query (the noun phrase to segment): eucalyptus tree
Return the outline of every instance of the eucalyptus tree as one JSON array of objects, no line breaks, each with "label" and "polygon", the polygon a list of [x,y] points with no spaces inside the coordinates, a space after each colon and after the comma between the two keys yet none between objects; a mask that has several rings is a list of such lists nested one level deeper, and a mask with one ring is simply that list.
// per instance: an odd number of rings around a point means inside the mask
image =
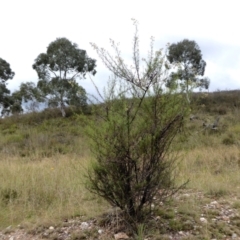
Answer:
[{"label": "eucalyptus tree", "polygon": [[[195,88],[201,88],[209,89],[210,80],[203,76],[205,71],[206,63],[202,58],[202,54],[199,45],[195,41],[191,41],[187,39],[183,39],[185,40],[170,45],[169,48],[167,57],[170,63],[175,63],[178,67],[177,71],[173,72],[170,76],[167,82],[167,86],[176,87],[180,85],[181,89],[185,91],[188,100],[189,102],[189,91]],[[178,80],[180,80],[180,84],[178,84]]]},{"label": "eucalyptus tree", "polygon": [[0,103],[1,109],[2,107],[1,113],[4,114],[8,112],[10,107],[13,103],[11,98],[10,95],[10,91],[7,87],[7,81],[13,78],[15,74],[12,70],[9,63],[3,59],[1,57],[0,59]]},{"label": "eucalyptus tree", "polygon": [[[86,92],[84,88],[78,85],[78,84],[75,80],[70,82],[66,80],[59,82],[64,86],[59,86],[64,88],[64,94],[60,95],[58,87],[59,81],[53,79],[48,84],[44,81],[40,81],[37,86],[34,82],[27,82],[21,84],[19,89],[12,94],[12,98],[15,99],[15,108],[20,105],[22,105],[22,102],[27,103],[32,103],[32,106],[35,102],[35,105],[39,103],[47,103],[49,107],[58,107],[58,104],[61,103],[62,99],[64,100],[65,104],[73,106],[80,108],[85,112],[87,105],[87,97]],[[62,115],[65,116],[64,106],[60,106],[63,108]],[[44,86],[40,84],[47,84]]]},{"label": "eucalyptus tree", "polygon": [[11,69],[10,64],[4,60],[5,59],[0,58],[0,81],[1,83],[5,82],[10,79],[14,79],[13,78],[15,74]]},{"label": "eucalyptus tree", "polygon": [[77,80],[79,79],[83,79],[87,73],[96,74],[96,61],[88,56],[85,50],[79,49],[77,44],[70,41],[66,38],[58,38],[49,44],[47,48],[47,52],[39,54],[35,61],[33,65],[33,69],[36,70],[39,79],[38,80],[37,87],[49,100],[49,105],[54,105],[60,108],[62,112],[62,116],[65,116],[65,112],[64,108],[65,104],[71,103],[73,98],[76,100],[75,102],[80,99],[79,96],[83,96],[85,93],[84,89],[78,85]]}]

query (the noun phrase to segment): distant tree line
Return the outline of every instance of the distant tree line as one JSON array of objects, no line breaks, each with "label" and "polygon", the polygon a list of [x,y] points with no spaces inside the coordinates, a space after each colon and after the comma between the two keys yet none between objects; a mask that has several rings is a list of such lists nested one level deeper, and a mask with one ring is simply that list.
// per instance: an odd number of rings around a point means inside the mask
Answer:
[{"label": "distant tree line", "polygon": [[[8,62],[0,57],[0,101],[1,115],[4,116],[11,114],[23,112],[23,105],[27,103],[37,104],[44,103],[49,107],[59,108],[63,117],[66,116],[65,107],[72,106],[80,108],[84,111],[87,107],[88,103],[87,98],[87,94],[84,88],[80,86],[77,80],[84,79],[87,73],[94,75],[96,74],[96,60],[89,57],[86,51],[78,48],[77,44],[70,41],[66,38],[58,38],[48,45],[46,53],[40,53],[35,60],[32,66],[38,76],[38,80],[36,84],[33,82],[27,82],[21,83],[20,88],[12,94],[7,87],[7,81],[13,79],[15,74],[12,70]],[[187,100],[189,101],[189,94],[191,89],[208,89],[210,80],[203,77],[206,65],[206,63],[202,58],[201,50],[196,42],[185,39],[183,41],[170,45],[167,51],[167,57],[170,63],[175,65],[169,78],[166,80],[165,87],[170,88],[180,89],[185,92]]]}]

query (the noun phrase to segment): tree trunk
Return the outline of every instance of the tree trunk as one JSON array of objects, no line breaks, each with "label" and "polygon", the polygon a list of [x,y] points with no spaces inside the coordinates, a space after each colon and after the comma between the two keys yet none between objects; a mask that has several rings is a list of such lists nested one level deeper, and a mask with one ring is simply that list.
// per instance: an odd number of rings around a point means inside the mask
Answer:
[{"label": "tree trunk", "polygon": [[63,102],[61,102],[61,109],[62,117],[66,117],[66,113],[64,107],[65,107]]}]

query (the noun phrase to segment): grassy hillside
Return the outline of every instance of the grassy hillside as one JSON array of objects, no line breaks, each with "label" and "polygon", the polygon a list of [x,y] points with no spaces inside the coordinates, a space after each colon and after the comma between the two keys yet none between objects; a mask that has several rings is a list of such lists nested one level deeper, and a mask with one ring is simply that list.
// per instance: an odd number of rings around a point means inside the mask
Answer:
[{"label": "grassy hillside", "polygon": [[[13,116],[0,120],[0,228],[3,229],[10,225],[15,226],[19,224],[23,226],[31,224],[50,225],[59,223],[63,220],[79,216],[83,219],[89,219],[105,213],[110,207],[107,203],[87,191],[84,186],[84,178],[91,156],[84,133],[84,124],[77,115],[69,111],[66,118],[61,118],[61,113],[56,110],[47,110],[40,113],[31,113],[20,116]],[[192,197],[188,204],[192,209],[190,213],[185,201],[175,202],[176,206],[181,209],[181,214],[177,218],[175,213],[170,219],[177,219],[181,216],[191,215],[191,221],[198,221],[201,214],[200,204],[208,199],[228,201],[231,206],[240,209],[240,173],[240,91],[224,91],[226,92],[203,93],[197,93],[193,95],[191,119],[187,119],[187,130],[180,135],[175,141],[174,148],[179,154],[179,177],[177,181],[182,182],[190,180],[186,191],[200,192],[205,197],[200,201]],[[165,230],[173,232],[181,230],[182,216],[178,223],[173,221]],[[213,228],[209,223],[209,226],[199,231],[200,236],[209,239]],[[219,116],[217,128],[212,129],[212,125]],[[240,217],[234,229],[229,231],[237,232]],[[161,240],[164,233],[155,229]],[[209,212],[209,219],[213,216]],[[221,236],[227,235],[226,231]]]}]

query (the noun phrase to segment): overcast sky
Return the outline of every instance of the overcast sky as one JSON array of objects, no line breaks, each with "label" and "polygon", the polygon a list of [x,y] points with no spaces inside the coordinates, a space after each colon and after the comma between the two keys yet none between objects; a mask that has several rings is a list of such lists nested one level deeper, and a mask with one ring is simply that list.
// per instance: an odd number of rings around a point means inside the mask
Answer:
[{"label": "overcast sky", "polygon": [[[0,0],[0,57],[8,62],[15,73],[14,79],[10,81],[8,86],[11,91],[17,90],[22,82],[32,81],[37,82],[37,74],[31,67],[39,53],[45,52],[49,43],[60,37],[65,37],[78,44],[79,48],[87,51],[89,57],[97,59],[97,74],[93,79],[101,89],[110,75],[89,43],[94,42],[99,46],[110,50],[109,37],[120,43],[120,48],[124,56],[131,56],[132,42],[134,31],[131,18],[137,19],[139,23],[140,51],[145,56],[149,49],[150,37],[155,36],[155,50],[165,47],[166,43],[175,43],[184,39],[195,40],[202,50],[203,58],[207,63],[205,75],[211,79],[210,91],[240,89],[240,35],[239,31],[240,17],[239,10],[240,0],[234,0],[159,0],[130,0],[126,1],[122,0],[25,0]],[[79,83],[89,92],[93,92],[93,86],[89,80],[83,80]]]}]

